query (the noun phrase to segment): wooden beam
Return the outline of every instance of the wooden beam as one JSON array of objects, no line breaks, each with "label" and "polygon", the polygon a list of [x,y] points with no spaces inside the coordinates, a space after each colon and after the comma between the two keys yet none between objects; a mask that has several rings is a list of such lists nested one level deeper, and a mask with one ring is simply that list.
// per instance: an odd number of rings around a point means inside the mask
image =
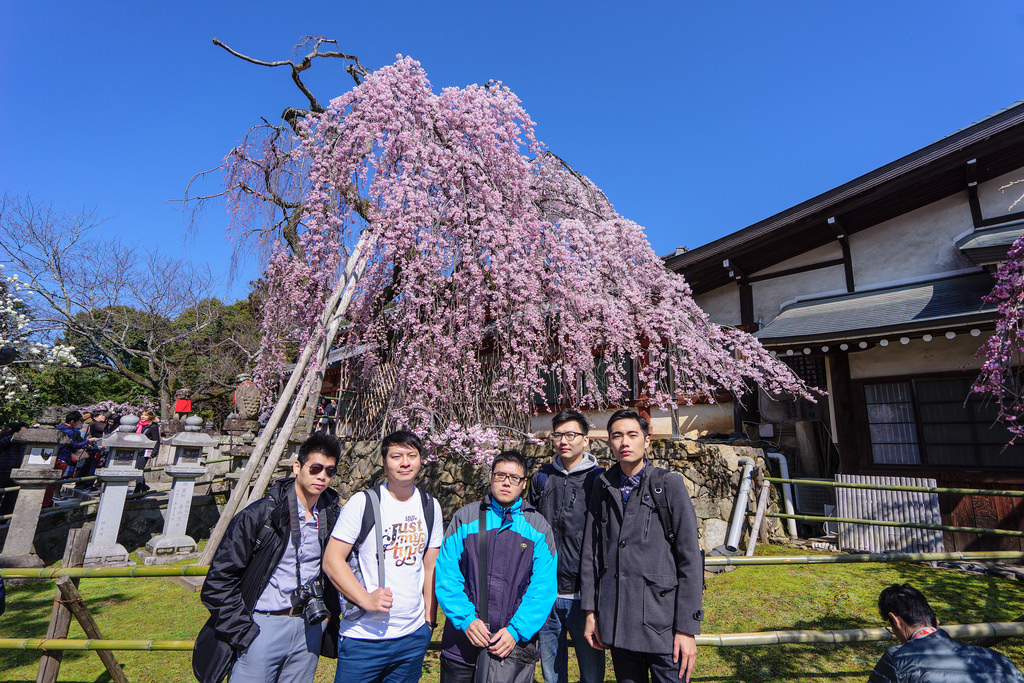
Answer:
[{"label": "wooden beam", "polygon": [[751,283],[773,279],[830,267],[846,265],[843,257],[826,261],[819,262],[764,274],[753,275],[748,277],[747,281]]},{"label": "wooden beam", "polygon": [[983,216],[978,193],[977,164],[977,158],[968,161],[965,166],[967,187],[969,204],[974,228],[977,229],[983,224]]},{"label": "wooden beam", "polygon": [[[61,567],[70,568],[83,566],[84,559],[90,535],[90,531],[86,529],[71,529],[69,534]],[[63,639],[67,637],[72,615],[71,610],[64,604],[62,591],[59,589],[55,591],[54,603],[46,636],[47,639],[59,638]],[[41,683],[55,683],[58,675],[63,654],[62,650],[46,651],[41,657],[36,682]],[[73,579],[74,586],[78,583],[78,579]]]},{"label": "wooden beam", "polygon": [[[64,597],[64,603],[74,615],[88,638],[100,640],[104,638],[92,615],[85,606],[81,595],[71,577],[63,576],[56,581],[57,587]],[[127,678],[111,650],[96,650],[97,654],[115,683],[129,683]]]}]

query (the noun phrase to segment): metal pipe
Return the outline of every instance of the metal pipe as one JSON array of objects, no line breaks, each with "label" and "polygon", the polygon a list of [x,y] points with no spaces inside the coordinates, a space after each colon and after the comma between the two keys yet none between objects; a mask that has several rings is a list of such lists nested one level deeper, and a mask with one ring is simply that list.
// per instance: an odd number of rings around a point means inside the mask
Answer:
[{"label": "metal pipe", "polygon": [[[791,483],[783,483],[782,490],[785,512],[788,514],[795,514],[795,510],[793,500],[793,489]],[[779,463],[781,478],[786,479],[790,477],[787,458],[782,454],[775,452],[766,452],[765,457],[769,459],[776,459]],[[787,521],[787,528],[791,539],[798,540],[798,534],[796,520],[791,519]]]},{"label": "metal pipe", "polygon": [[890,521],[874,520],[854,518],[843,518],[803,515],[788,515],[780,513],[767,513],[766,517],[785,518],[790,518],[803,521],[822,522],[831,522],[857,524],[886,527],[914,528],[956,532],[1015,537],[1024,537],[1024,531],[953,526]]},{"label": "metal pipe", "polygon": [[753,459],[746,456],[738,457],[737,463],[742,463],[744,467],[741,475],[740,486],[735,502],[732,520],[727,537],[726,548],[733,553],[737,550],[742,530],[752,479],[752,471],[755,464]]},{"label": "metal pipe", "polygon": [[956,494],[1024,498],[1024,491],[1018,490],[1000,490],[957,488],[910,486],[888,485],[830,481],[807,479],[793,479],[769,477],[763,478],[773,483],[786,483],[807,486],[818,486],[836,488],[845,488],[875,490],[915,492],[941,494]]}]

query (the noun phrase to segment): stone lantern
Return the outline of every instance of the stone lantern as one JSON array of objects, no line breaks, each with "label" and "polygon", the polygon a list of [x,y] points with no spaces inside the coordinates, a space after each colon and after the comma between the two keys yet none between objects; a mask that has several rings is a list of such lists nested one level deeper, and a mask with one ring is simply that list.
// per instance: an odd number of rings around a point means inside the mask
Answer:
[{"label": "stone lantern", "polygon": [[20,466],[11,472],[11,478],[21,487],[0,558],[3,565],[11,567],[30,567],[39,568],[43,566],[42,560],[32,552],[34,538],[46,489],[61,477],[61,471],[53,468],[57,450],[62,443],[68,442],[68,437],[57,429],[32,429],[26,428],[13,435],[11,449],[23,445],[24,455]]},{"label": "stone lantern", "polygon": [[174,449],[173,464],[166,467],[163,472],[172,477],[172,485],[162,533],[150,540],[139,554],[147,565],[168,563],[183,559],[195,553],[197,546],[195,541],[186,534],[195,481],[206,473],[206,468],[199,463],[204,449],[216,446],[218,442],[200,431],[203,421],[197,415],[186,418],[184,430],[163,441]]},{"label": "stone lantern", "polygon": [[93,533],[85,555],[84,566],[124,566],[130,564],[128,553],[117,541],[129,484],[135,481],[142,475],[146,460],[144,456],[145,450],[155,448],[156,442],[139,433],[134,433],[140,418],[126,414],[121,420],[118,430],[102,439],[100,445],[108,450],[107,467],[97,470],[97,477],[105,484],[100,499]]}]

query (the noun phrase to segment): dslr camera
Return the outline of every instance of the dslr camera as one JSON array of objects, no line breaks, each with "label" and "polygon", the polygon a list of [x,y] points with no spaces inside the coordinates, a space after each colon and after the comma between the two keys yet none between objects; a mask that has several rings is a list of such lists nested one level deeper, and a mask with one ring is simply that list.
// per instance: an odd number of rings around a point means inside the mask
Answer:
[{"label": "dslr camera", "polygon": [[293,599],[295,606],[302,606],[305,618],[309,624],[318,624],[329,617],[330,613],[323,600],[323,588],[318,577],[301,586],[296,591]]}]

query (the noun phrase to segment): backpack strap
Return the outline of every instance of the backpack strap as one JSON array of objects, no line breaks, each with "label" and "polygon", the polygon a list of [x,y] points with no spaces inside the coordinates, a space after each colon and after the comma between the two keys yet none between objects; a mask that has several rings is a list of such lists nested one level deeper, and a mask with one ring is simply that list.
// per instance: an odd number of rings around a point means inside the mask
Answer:
[{"label": "backpack strap", "polygon": [[420,489],[421,503],[424,515],[425,523],[427,528],[426,539],[426,543],[424,547],[424,553],[429,546],[433,527],[435,510],[434,509],[433,498],[426,490]]},{"label": "backpack strap", "polygon": [[365,490],[368,498],[367,507],[370,507],[373,520],[374,527],[376,531],[376,543],[378,571],[378,584],[381,588],[385,587],[385,572],[383,539],[382,534],[381,505],[379,496],[380,486]]},{"label": "backpack strap", "polygon": [[671,510],[665,490],[665,480],[668,473],[667,469],[659,467],[654,467],[651,476],[651,489],[656,511],[658,515],[662,525],[666,539],[672,548],[674,554],[676,536],[671,521]]},{"label": "backpack strap", "polygon": [[[664,531],[666,540],[669,544],[674,558],[678,557],[675,544],[676,536],[671,523],[671,510],[665,488],[665,480],[669,472],[666,468],[655,467],[651,475],[651,489],[656,511],[658,515]],[[705,552],[701,546],[700,550],[701,564],[702,590],[706,588],[706,582],[703,578],[704,574]]]},{"label": "backpack strap", "polygon": [[487,498],[480,505],[478,532],[478,551],[479,555],[478,566],[478,585],[477,590],[478,604],[478,616],[489,629],[488,614],[489,592],[488,579],[487,536]]}]

